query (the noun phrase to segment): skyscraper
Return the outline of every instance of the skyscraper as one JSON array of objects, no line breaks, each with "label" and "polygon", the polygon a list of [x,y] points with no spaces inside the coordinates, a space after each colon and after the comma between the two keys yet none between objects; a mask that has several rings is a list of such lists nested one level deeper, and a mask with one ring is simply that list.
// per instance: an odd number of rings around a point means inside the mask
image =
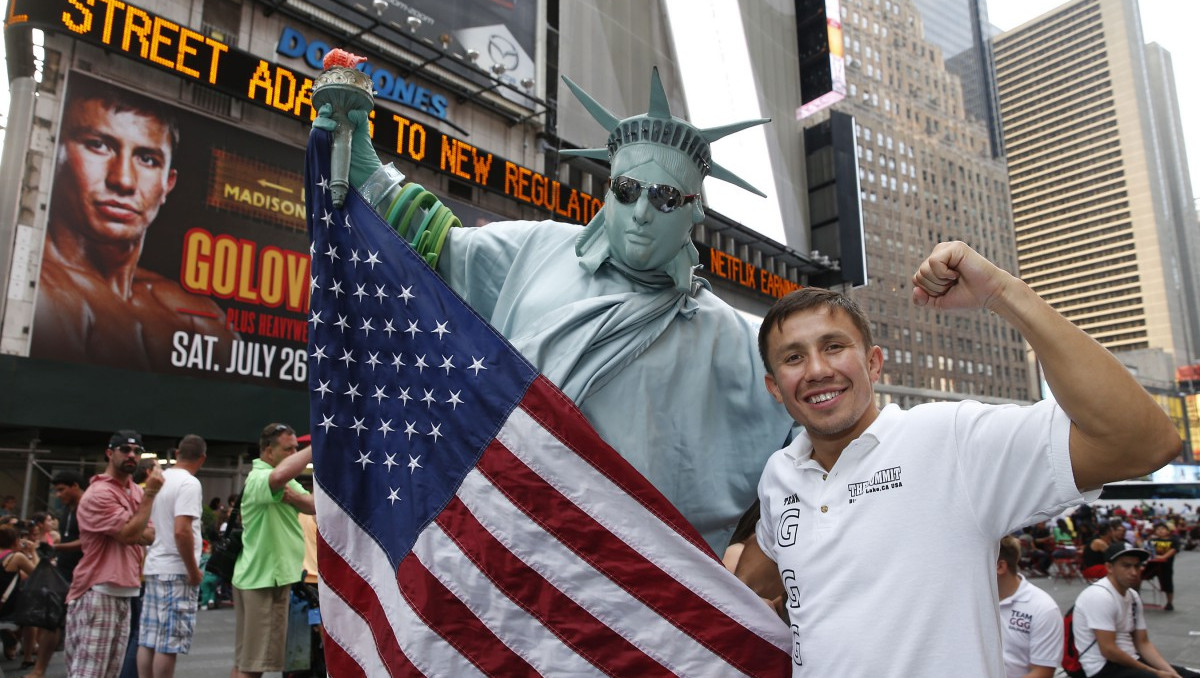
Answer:
[{"label": "skyscraper", "polygon": [[[913,0],[843,0],[841,10],[847,60],[848,97],[834,107],[856,116],[861,192],[870,284],[852,293],[875,321],[875,342],[882,347],[886,363],[878,390],[884,400],[907,406],[929,400],[969,397],[993,402],[1035,399],[1024,344],[1014,330],[996,316],[986,313],[943,313],[911,305],[911,275],[936,242],[960,238],[1009,271],[1016,271],[1005,163],[993,155],[987,127],[965,110],[960,78],[947,69],[942,50],[925,39],[921,15]],[[809,124],[819,123],[825,116],[819,114]]]},{"label": "skyscraper", "polygon": [[995,67],[986,4],[986,0],[914,0],[922,19],[924,40],[941,48],[946,69],[959,77],[962,86],[964,107],[968,115],[986,126],[994,157],[1002,156],[1004,151],[995,81]]},{"label": "skyscraper", "polygon": [[1177,240],[1176,257],[1180,267],[1182,291],[1185,307],[1194,310],[1184,319],[1189,361],[1193,361],[1200,357],[1200,312],[1195,311],[1200,308],[1200,225],[1197,221],[1187,156],[1175,87],[1171,54],[1155,42],[1145,45],[1152,108],[1155,118],[1158,147],[1163,165],[1164,189],[1167,200],[1168,223],[1174,224],[1174,234]]},{"label": "skyscraper", "polygon": [[1135,0],[1075,0],[996,38],[995,53],[1005,144],[1007,149],[1020,276],[1066,316],[1111,350],[1159,354],[1170,379],[1173,367],[1194,361],[1196,338],[1196,276],[1190,260],[1194,251],[1195,226],[1188,233],[1188,195],[1174,195],[1188,186],[1168,58],[1163,50],[1144,46]]}]

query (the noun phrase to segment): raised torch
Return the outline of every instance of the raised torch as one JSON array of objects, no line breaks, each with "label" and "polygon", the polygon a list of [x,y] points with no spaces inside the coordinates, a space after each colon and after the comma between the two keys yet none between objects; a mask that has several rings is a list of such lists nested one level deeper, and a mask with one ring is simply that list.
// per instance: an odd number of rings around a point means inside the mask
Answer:
[{"label": "raised torch", "polygon": [[342,208],[349,186],[349,173],[351,158],[353,126],[347,117],[347,112],[354,109],[372,110],[374,104],[371,79],[364,73],[356,69],[356,65],[367,59],[336,48],[326,54],[323,63],[324,70],[314,83],[312,99],[313,106],[318,109],[326,103],[333,105],[332,119],[338,124],[333,133],[331,153],[331,173],[330,186],[333,205],[337,208]]}]

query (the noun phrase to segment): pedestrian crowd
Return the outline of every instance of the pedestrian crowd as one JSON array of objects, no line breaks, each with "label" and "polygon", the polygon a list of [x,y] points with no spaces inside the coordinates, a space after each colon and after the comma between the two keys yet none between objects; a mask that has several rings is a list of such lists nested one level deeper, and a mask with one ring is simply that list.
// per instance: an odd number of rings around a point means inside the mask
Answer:
[{"label": "pedestrian crowd", "polygon": [[[132,430],[119,430],[107,441],[104,470],[87,480],[71,470],[54,474],[51,484],[62,507],[61,517],[37,512],[24,522],[16,514],[15,497],[0,503],[0,631],[6,659],[15,660],[19,650],[26,678],[42,678],[54,653],[61,647],[70,678],[172,678],[178,656],[189,652],[201,603],[212,609],[227,600],[236,607],[236,647],[232,678],[283,670],[291,587],[305,578],[306,550],[315,551],[315,539],[308,538],[298,516],[315,514],[312,494],[295,480],[311,463],[311,447],[300,450],[296,432],[289,425],[272,423],[263,429],[256,458],[241,494],[224,506],[218,497],[205,505],[197,473],[207,460],[207,443],[199,435],[185,435],[169,454],[173,462],[165,471],[155,460],[144,460],[142,435]],[[242,548],[230,581],[205,571],[206,550],[236,519],[243,530]],[[51,577],[50,594],[39,594],[43,575]],[[310,562],[309,582],[315,581],[315,555]]]}]

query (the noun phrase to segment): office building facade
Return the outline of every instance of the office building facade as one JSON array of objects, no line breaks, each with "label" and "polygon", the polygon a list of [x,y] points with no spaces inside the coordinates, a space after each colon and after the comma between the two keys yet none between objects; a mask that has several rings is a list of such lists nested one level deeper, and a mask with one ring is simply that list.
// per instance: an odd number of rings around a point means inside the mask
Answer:
[{"label": "office building facade", "polygon": [[1146,378],[1174,380],[1173,367],[1195,362],[1197,327],[1197,279],[1194,265],[1196,228],[1190,205],[1185,155],[1173,96],[1169,58],[1161,48],[1143,45],[1137,3],[1131,0],[1080,0],[1065,5],[995,38],[997,77],[1008,160],[1020,276],[1069,319],[1115,353],[1146,352],[1161,354],[1161,359],[1140,362],[1165,364],[1165,375],[1146,374]]}]

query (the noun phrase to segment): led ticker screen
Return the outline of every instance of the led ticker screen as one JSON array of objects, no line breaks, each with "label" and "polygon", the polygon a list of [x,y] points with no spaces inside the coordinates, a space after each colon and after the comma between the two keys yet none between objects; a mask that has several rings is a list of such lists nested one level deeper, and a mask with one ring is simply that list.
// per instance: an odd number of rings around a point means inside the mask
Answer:
[{"label": "led ticker screen", "polygon": [[723,279],[747,289],[753,290],[773,298],[779,298],[801,287],[799,284],[722,251],[700,243],[695,243],[700,255],[700,263],[703,267],[699,273],[702,277]]},{"label": "led ticker screen", "polygon": [[[229,46],[215,39],[120,0],[10,0],[6,29],[26,27],[70,34],[78,39],[172,73],[184,79],[308,122],[316,115],[311,102],[313,78]],[[478,186],[550,212],[556,219],[585,223],[600,209],[600,200],[438,130],[377,106],[373,114],[373,140],[379,150],[457,177]]]}]

